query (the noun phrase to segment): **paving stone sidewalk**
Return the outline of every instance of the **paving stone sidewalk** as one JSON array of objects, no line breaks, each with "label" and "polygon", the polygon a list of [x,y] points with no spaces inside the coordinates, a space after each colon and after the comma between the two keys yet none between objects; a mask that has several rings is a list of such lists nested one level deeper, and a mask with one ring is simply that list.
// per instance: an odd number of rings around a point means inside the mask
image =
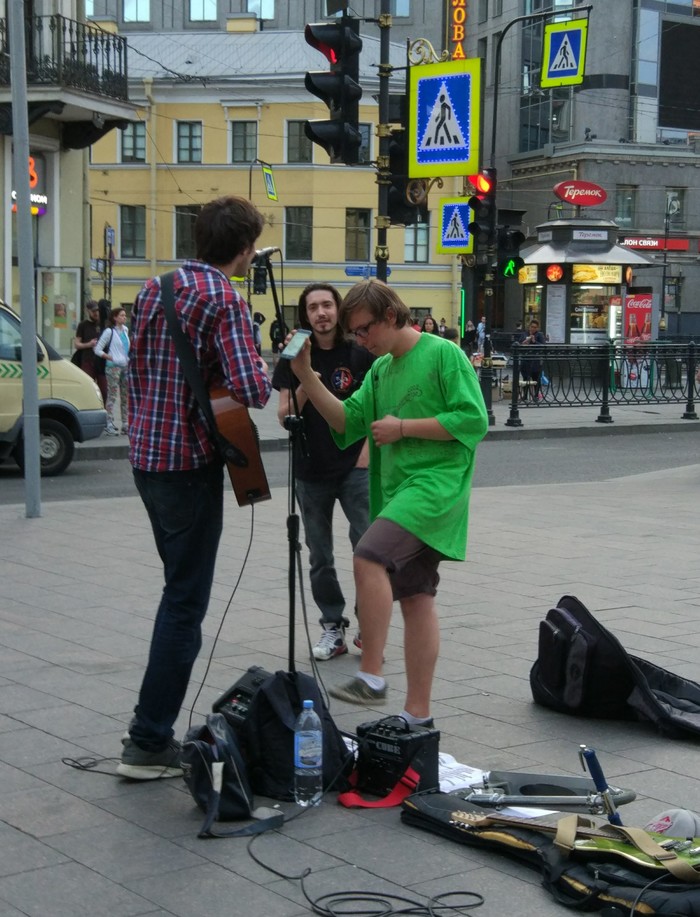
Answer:
[{"label": "paving stone sidewalk", "polygon": [[[311,912],[297,878],[283,878],[253,861],[244,840],[197,840],[201,817],[180,779],[140,785],[111,776],[136,698],[161,585],[161,571],[141,501],[131,498],[44,504],[42,518],[27,520],[22,505],[0,506],[0,912],[1,917],[134,917],[138,915],[295,917]],[[439,599],[443,635],[432,709],[441,733],[441,749],[478,768],[580,775],[577,749],[582,742],[596,749],[609,781],[636,791],[638,799],[621,810],[626,823],[640,825],[670,806],[700,810],[697,742],[663,740],[646,724],[577,720],[533,706],[527,675],[536,655],[538,622],[563,593],[577,595],[615,633],[630,652],[700,681],[699,465],[591,484],[478,488],[472,498],[469,561],[444,564]],[[309,866],[305,887],[312,899],[330,891],[367,890],[421,897],[458,889],[484,894],[483,917],[545,917],[566,912],[540,888],[538,874],[504,859],[401,825],[398,810],[346,811],[331,798],[276,833],[256,841],[255,855],[279,873],[296,877]],[[288,666],[289,606],[287,591],[286,491],[275,488],[272,500],[250,511],[237,508],[230,494],[205,641],[177,733],[183,735],[191,718],[200,723],[216,697],[254,663],[272,672]],[[333,702],[332,712],[341,728],[353,733],[358,724],[400,710],[404,685],[401,615],[396,614],[385,656],[391,703],[375,712]],[[354,652],[320,666],[322,678],[329,686],[356,671]],[[297,667],[310,671],[300,596],[295,629]],[[350,546],[340,537],[336,552],[344,586],[352,594]],[[63,758],[109,757],[100,767],[111,775],[73,770]],[[317,637],[317,612],[309,605],[311,639]],[[250,557],[241,576],[241,561],[252,538]]]}]

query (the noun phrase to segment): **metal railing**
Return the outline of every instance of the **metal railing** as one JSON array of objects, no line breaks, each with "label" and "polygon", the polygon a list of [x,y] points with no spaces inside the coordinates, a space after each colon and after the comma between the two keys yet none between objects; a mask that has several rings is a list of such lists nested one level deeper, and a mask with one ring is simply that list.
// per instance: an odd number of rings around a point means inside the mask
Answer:
[{"label": "metal railing", "polygon": [[[27,83],[29,87],[40,85],[58,85],[121,100],[128,100],[127,71],[127,38],[106,32],[93,26],[57,15],[35,16],[25,20]],[[7,19],[0,19],[0,85],[10,86],[10,53]]]},{"label": "metal railing", "polygon": [[610,406],[634,404],[683,403],[687,406],[682,419],[698,420],[695,409],[698,387],[696,380],[696,347],[693,341],[686,344],[649,343],[628,345],[611,342],[598,345],[513,345],[511,349],[512,365],[512,385],[510,411],[506,426],[523,426],[518,405],[525,403],[538,408],[570,406],[600,405],[601,411],[595,422],[611,423]]}]

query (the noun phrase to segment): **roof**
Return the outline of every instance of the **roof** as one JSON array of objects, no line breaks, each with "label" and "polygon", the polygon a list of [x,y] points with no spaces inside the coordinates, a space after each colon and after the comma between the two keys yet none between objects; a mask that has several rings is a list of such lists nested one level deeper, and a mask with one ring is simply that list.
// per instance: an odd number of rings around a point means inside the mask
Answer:
[{"label": "roof", "polygon": [[[287,76],[298,80],[307,70],[328,70],[329,64],[324,56],[305,42],[303,30],[287,31],[270,30],[251,33],[214,31],[208,32],[128,33],[127,38],[129,79],[181,79],[185,82],[206,80],[215,81],[249,82],[260,77],[273,77],[280,80]],[[380,42],[378,38],[363,36],[363,48],[360,55],[360,80],[378,80],[378,66],[380,59]],[[390,63],[396,67],[406,67],[406,49],[404,44],[390,43]],[[403,70],[400,75],[403,82]]]},{"label": "roof", "polygon": [[570,263],[595,264],[649,265],[654,263],[652,259],[644,254],[616,244],[571,241],[567,243],[548,242],[521,248],[520,255],[526,264]]}]

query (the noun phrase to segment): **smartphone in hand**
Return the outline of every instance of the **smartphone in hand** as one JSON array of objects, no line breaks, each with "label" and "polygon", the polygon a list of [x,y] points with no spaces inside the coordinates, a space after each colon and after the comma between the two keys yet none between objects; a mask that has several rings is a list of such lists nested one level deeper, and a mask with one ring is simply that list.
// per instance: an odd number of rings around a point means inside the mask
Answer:
[{"label": "smartphone in hand", "polygon": [[284,359],[291,360],[298,356],[302,349],[306,340],[311,336],[311,330],[299,329],[294,334],[281,352],[280,357]]}]

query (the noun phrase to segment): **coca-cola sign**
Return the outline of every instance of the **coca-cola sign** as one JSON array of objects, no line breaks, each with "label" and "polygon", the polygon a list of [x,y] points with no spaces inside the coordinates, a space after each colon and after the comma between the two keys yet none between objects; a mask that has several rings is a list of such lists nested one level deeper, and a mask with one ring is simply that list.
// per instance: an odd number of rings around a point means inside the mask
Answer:
[{"label": "coca-cola sign", "polygon": [[577,206],[592,206],[599,205],[605,202],[607,198],[607,193],[602,187],[594,183],[580,180],[566,180],[555,185],[553,189],[554,194],[562,200]]}]

